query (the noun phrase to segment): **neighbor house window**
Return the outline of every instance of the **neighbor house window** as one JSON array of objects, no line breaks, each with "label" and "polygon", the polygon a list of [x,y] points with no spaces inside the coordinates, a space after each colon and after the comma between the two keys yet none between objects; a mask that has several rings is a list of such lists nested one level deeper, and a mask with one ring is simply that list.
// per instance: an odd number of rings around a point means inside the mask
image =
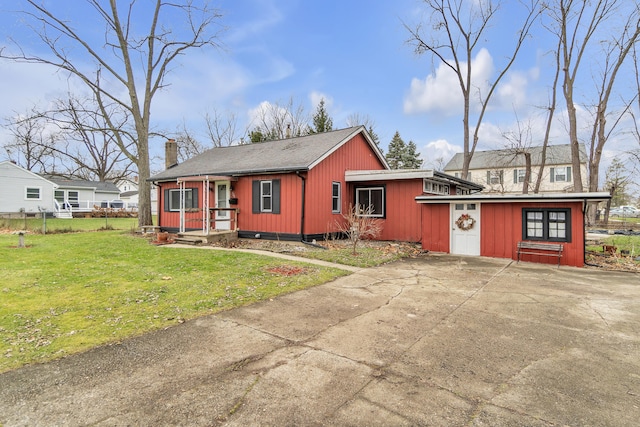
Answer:
[{"label": "neighbor house window", "polygon": [[493,171],[487,171],[487,184],[492,184],[490,185],[499,184],[503,184],[503,175],[504,175],[502,170],[497,170]]},{"label": "neighbor house window", "polygon": [[67,194],[68,202],[74,207],[79,207],[79,192],[77,191],[73,191],[69,190]]},{"label": "neighbor house window", "polygon": [[566,167],[560,167],[550,168],[550,182],[571,182],[571,178],[572,174],[571,165]]},{"label": "neighbor house window", "polygon": [[40,200],[41,198],[41,188],[37,187],[26,187],[26,196],[25,194],[26,199],[33,200]]},{"label": "neighbor house window", "polygon": [[267,213],[280,214],[280,179],[274,179],[272,180],[256,180],[252,182],[252,213]]},{"label": "neighbor house window", "polygon": [[[165,191],[165,211],[180,211],[181,203],[180,195],[182,191],[179,189],[170,189]],[[196,188],[185,188],[184,191],[184,209],[191,209],[198,208],[198,192]]]},{"label": "neighbor house window", "polygon": [[357,206],[364,211],[370,211],[367,216],[376,217],[385,217],[385,187],[363,187],[361,188],[356,188],[356,206]]},{"label": "neighbor house window", "polygon": [[523,209],[523,240],[534,240],[568,242],[571,241],[571,213],[570,209]]},{"label": "neighbor house window", "polygon": [[341,211],[341,183],[339,182],[332,182],[332,213],[340,213]]},{"label": "neighbor house window", "polygon": [[516,169],[512,172],[514,172],[514,183],[523,183],[525,180],[526,170],[524,169]]}]

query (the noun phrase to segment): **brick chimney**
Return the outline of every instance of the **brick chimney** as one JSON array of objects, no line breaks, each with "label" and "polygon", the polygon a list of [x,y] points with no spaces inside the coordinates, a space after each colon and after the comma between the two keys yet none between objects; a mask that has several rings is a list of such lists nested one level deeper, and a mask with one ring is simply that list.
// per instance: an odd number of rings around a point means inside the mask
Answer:
[{"label": "brick chimney", "polygon": [[177,144],[175,139],[168,139],[165,144],[165,168],[168,169],[173,166],[175,166],[178,162],[178,155]]}]

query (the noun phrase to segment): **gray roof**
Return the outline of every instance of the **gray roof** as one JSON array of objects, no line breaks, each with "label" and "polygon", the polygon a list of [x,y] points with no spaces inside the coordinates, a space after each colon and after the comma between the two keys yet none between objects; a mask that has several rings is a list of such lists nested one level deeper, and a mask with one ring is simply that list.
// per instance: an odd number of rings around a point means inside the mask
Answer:
[{"label": "gray roof", "polygon": [[111,192],[119,194],[120,192],[119,188],[112,182],[106,182],[82,180],[78,179],[61,177],[48,175],[41,175],[46,179],[56,184],[61,187],[70,188],[81,188],[94,189],[100,192]]},{"label": "gray roof", "polygon": [[[513,150],[507,149],[502,150],[476,151],[473,155],[470,165],[470,169],[487,169],[511,167],[525,167],[525,161],[524,156],[520,155],[514,155]],[[551,145],[547,146],[545,165],[568,165],[572,163],[571,156],[571,148],[570,144],[564,144],[562,145]],[[447,164],[444,168],[444,171],[453,171],[462,170],[463,160],[463,153],[457,153]],[[542,147],[538,146],[529,148],[531,156],[532,165],[541,165],[541,159]],[[584,144],[580,144],[580,159],[581,163],[586,163],[586,152]]]},{"label": "gray roof", "polygon": [[150,181],[163,181],[176,179],[182,177],[210,175],[228,175],[232,176],[309,170],[360,132],[376,152],[381,161],[386,165],[384,159],[363,126],[359,126],[334,131],[260,143],[234,146],[213,148],[151,177]]}]

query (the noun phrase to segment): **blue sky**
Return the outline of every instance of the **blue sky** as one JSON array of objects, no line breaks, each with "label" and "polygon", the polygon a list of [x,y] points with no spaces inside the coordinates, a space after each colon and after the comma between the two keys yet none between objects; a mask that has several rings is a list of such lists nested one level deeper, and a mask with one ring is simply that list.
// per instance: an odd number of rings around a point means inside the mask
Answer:
[{"label": "blue sky", "polygon": [[[409,36],[402,22],[412,25],[424,17],[420,1],[414,0],[222,0],[216,3],[223,15],[220,23],[228,28],[219,38],[225,48],[189,52],[168,77],[169,87],[157,95],[151,115],[155,126],[169,131],[180,128],[183,122],[204,142],[203,113],[216,109],[219,113],[233,112],[237,117],[240,131],[251,126],[251,112],[264,102],[284,104],[291,98],[311,115],[320,98],[325,98],[335,128],[345,127],[347,118],[353,114],[370,117],[385,151],[396,130],[404,140],[416,142],[426,166],[431,168],[440,156],[447,162],[455,152],[462,151],[462,103],[459,89],[452,73],[426,55],[416,56],[406,41]],[[547,101],[552,58],[546,53],[553,41],[539,28],[527,41],[524,49],[497,93],[481,128],[479,149],[503,148],[506,143],[500,134],[513,128],[517,119],[532,122],[534,142],[542,137],[544,105]],[[76,85],[45,66],[0,62],[0,87],[3,94],[0,117],[4,118],[26,110],[35,103],[43,105]],[[474,59],[474,68],[478,82],[495,78],[496,70],[505,60],[514,40],[513,24],[517,19],[516,2],[506,2],[505,8],[489,33],[487,43]],[[10,35],[28,44],[32,38],[13,13],[2,13],[0,17],[3,39]],[[553,143],[567,143],[565,125],[559,119],[554,126]],[[66,6],[71,20],[78,20],[77,0],[67,0],[60,5]],[[627,147],[622,139],[609,144],[606,156],[611,157]],[[99,33],[100,27],[84,18],[77,26]],[[4,1],[0,9],[18,9],[21,1]],[[578,90],[580,102],[590,97],[585,84],[583,93]],[[160,153],[163,141],[156,140],[153,148]],[[8,138],[6,131],[1,131],[0,137]]]}]

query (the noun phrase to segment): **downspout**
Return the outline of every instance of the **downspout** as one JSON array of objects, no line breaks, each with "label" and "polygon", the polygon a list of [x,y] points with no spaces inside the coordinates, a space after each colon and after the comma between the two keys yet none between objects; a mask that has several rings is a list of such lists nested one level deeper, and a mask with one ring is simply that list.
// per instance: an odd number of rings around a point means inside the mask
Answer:
[{"label": "downspout", "polygon": [[299,171],[296,171],[296,175],[301,179],[302,186],[301,191],[301,223],[300,228],[301,242],[305,242],[304,235],[305,212],[305,205],[306,183],[306,178],[301,175]]},{"label": "downspout", "polygon": [[587,253],[586,248],[587,238],[586,219],[587,201],[586,197],[583,201],[583,208],[582,210],[583,218],[583,264],[586,265],[587,263]]}]

